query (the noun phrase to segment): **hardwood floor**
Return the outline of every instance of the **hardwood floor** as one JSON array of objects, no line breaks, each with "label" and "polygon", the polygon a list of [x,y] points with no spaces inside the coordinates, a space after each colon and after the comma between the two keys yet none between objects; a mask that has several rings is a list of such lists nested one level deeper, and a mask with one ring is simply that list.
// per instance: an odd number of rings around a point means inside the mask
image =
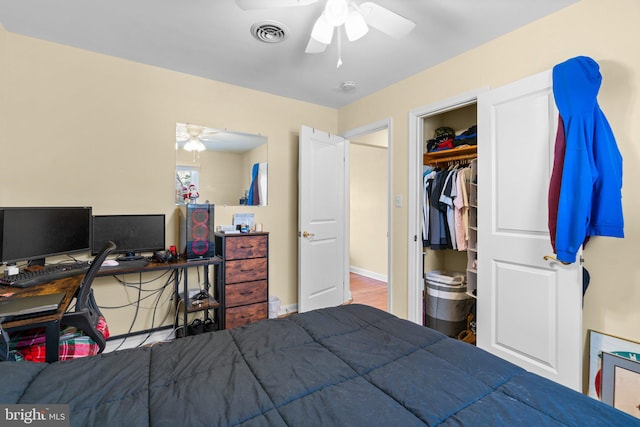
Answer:
[{"label": "hardwood floor", "polygon": [[355,273],[350,273],[350,287],[352,295],[352,303],[362,304],[372,306],[380,309],[386,311],[388,310],[387,303],[387,297],[388,287],[386,282],[359,275]]}]

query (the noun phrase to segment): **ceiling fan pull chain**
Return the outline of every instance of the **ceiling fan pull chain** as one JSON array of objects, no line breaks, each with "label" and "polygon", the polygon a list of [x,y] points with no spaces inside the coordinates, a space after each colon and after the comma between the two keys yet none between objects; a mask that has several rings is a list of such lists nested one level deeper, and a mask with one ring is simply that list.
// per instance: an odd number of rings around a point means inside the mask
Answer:
[{"label": "ceiling fan pull chain", "polygon": [[338,28],[336,29],[337,33],[337,37],[338,55],[337,68],[340,68],[342,64],[341,51],[341,44],[342,46],[341,39],[341,33],[340,28]]}]

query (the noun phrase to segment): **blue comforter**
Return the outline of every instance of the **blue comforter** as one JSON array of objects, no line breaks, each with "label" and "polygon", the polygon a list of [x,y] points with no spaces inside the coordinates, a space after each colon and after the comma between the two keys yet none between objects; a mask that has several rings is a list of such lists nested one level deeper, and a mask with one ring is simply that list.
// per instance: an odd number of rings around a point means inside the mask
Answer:
[{"label": "blue comforter", "polygon": [[25,362],[0,362],[0,403],[69,403],[71,425],[88,426],[409,426],[625,426],[640,425],[638,420],[606,405],[528,372],[475,347],[373,308],[359,305],[347,305],[256,323],[245,327],[194,336],[156,345],[48,365]]}]

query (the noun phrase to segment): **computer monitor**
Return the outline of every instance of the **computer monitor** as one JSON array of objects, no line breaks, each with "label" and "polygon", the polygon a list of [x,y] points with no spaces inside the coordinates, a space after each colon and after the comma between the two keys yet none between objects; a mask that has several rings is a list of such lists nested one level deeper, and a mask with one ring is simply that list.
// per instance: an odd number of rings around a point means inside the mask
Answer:
[{"label": "computer monitor", "polygon": [[29,261],[29,265],[43,265],[46,257],[90,251],[91,243],[92,207],[1,207],[0,212],[0,263],[14,264],[20,261]]},{"label": "computer monitor", "polygon": [[96,215],[93,219],[93,227],[92,252],[95,256],[104,246],[107,241],[112,240],[117,247],[114,253],[124,254],[116,259],[120,261],[134,260],[142,258],[141,253],[165,250],[165,214],[139,214],[137,215]]}]

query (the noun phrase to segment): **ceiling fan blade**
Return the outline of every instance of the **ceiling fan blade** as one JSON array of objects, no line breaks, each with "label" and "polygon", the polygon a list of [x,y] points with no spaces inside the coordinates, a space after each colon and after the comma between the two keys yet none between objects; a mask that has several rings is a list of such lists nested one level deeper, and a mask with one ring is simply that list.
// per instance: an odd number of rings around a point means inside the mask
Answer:
[{"label": "ceiling fan blade", "polygon": [[415,26],[414,22],[399,15],[373,2],[363,2],[359,7],[360,11],[364,17],[367,24],[390,36],[398,39],[403,37],[409,33]]},{"label": "ceiling fan blade", "polygon": [[244,10],[263,9],[283,7],[289,7],[304,6],[312,4],[317,2],[319,0],[236,0],[237,6]]},{"label": "ceiling fan blade", "polygon": [[361,13],[357,10],[352,10],[349,14],[347,19],[344,25],[346,34],[349,41],[355,41],[359,39],[365,35],[369,30],[368,26],[364,18]]},{"label": "ceiling fan blade", "polygon": [[311,38],[323,44],[328,45],[331,43],[335,27],[328,22],[324,12],[316,21],[312,29],[311,34]]},{"label": "ceiling fan blade", "polygon": [[311,37],[310,37],[309,41],[305,50],[305,53],[321,53],[325,51],[328,45],[320,42]]}]

